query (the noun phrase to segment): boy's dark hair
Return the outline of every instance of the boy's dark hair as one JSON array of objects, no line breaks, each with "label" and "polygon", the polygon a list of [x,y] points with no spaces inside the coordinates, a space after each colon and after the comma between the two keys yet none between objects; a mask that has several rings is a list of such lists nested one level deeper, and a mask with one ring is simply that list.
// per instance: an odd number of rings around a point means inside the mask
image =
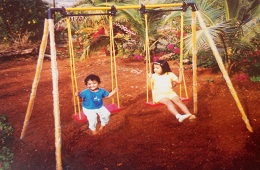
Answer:
[{"label": "boy's dark hair", "polygon": [[91,74],[87,76],[84,81],[87,86],[87,82],[90,80],[93,81],[97,81],[99,85],[101,82],[99,76],[98,76],[94,74]]},{"label": "boy's dark hair", "polygon": [[155,62],[153,62],[152,67],[152,73],[154,73],[154,65],[160,65],[162,68],[162,74],[169,72],[171,72],[170,66],[169,65],[167,61],[165,60],[159,60]]}]

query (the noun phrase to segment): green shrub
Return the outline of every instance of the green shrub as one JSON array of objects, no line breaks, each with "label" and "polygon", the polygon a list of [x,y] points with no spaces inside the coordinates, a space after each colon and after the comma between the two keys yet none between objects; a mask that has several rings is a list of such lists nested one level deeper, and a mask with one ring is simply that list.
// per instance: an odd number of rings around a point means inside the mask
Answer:
[{"label": "green shrub", "polygon": [[249,75],[249,77],[258,76],[260,76],[260,57],[259,59],[260,53],[260,45],[259,41],[260,35],[259,33],[256,33],[255,38],[254,36],[251,40],[250,38],[250,42],[246,41],[239,41],[239,43],[235,43],[233,47],[232,48],[232,54],[230,57],[231,62],[231,66],[232,72],[236,73],[237,72],[243,72]]},{"label": "green shrub", "polygon": [[200,51],[199,51],[197,55],[198,57],[198,67],[209,68],[213,68],[218,67],[217,63],[212,51],[211,50],[205,51],[207,50],[202,50]]},{"label": "green shrub", "polygon": [[8,119],[6,115],[0,115],[0,150],[0,170],[6,170],[10,169],[10,166],[12,162],[14,154],[11,151],[8,147],[7,145],[10,145],[11,141],[13,138],[14,129],[8,121]]},{"label": "green shrub", "polygon": [[13,160],[14,155],[9,148],[5,147],[2,147],[1,151],[0,152],[0,170],[9,170],[12,162]]},{"label": "green shrub", "polygon": [[28,32],[29,34],[30,32],[30,40],[40,40],[42,36],[44,21],[47,15],[47,11],[48,7],[47,3],[41,0],[5,0],[0,2],[0,18],[1,16],[0,23],[1,30],[0,34],[1,40],[12,42],[18,37],[23,37],[24,33]]},{"label": "green shrub", "polygon": [[11,140],[12,140],[14,131],[14,129],[8,121],[8,119],[6,115],[0,115],[0,133],[1,139],[0,146],[4,145],[5,144]]}]

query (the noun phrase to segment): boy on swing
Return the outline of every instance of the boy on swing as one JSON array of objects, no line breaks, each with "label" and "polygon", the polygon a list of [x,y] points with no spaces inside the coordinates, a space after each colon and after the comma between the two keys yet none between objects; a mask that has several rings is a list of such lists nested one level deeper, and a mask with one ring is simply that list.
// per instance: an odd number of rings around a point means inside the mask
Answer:
[{"label": "boy on swing", "polygon": [[98,76],[94,74],[91,74],[86,77],[84,81],[87,88],[79,93],[79,95],[83,100],[82,104],[83,110],[83,112],[86,116],[88,120],[89,125],[89,129],[91,130],[93,135],[97,134],[99,132],[96,130],[97,120],[97,114],[98,114],[100,118],[101,124],[99,131],[103,129],[105,125],[107,125],[109,121],[110,115],[110,113],[103,103],[103,98],[108,98],[112,96],[116,93],[118,89],[116,88],[111,92],[109,92],[103,88],[100,88],[99,85],[101,82],[99,76]]}]

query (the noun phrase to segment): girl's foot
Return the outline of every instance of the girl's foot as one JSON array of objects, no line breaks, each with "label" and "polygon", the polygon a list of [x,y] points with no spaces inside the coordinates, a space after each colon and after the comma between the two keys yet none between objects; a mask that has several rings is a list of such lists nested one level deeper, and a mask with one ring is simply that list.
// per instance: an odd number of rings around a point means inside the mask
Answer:
[{"label": "girl's foot", "polygon": [[191,114],[186,114],[184,115],[179,115],[178,118],[177,118],[180,123],[183,122],[183,121],[191,116]]}]

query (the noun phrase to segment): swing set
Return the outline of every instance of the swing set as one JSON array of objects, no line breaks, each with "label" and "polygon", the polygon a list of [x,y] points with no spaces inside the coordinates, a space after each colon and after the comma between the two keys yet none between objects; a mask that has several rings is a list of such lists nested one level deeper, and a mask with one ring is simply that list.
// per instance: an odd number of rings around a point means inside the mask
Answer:
[{"label": "swing set", "polygon": [[[69,8],[50,8],[48,11],[48,19],[45,20],[43,35],[38,57],[35,76],[33,82],[29,101],[21,134],[20,139],[23,139],[31,116],[33,106],[37,88],[39,82],[42,65],[48,39],[48,34],[50,39],[51,66],[53,87],[53,105],[55,133],[55,140],[56,170],[62,170],[61,147],[61,135],[60,112],[59,98],[58,85],[58,70],[56,57],[56,53],[54,33],[54,23],[53,16],[55,12],[59,12],[63,14],[67,11],[80,11],[103,10],[110,11],[109,15],[115,14],[116,10],[127,9],[143,9],[147,12],[145,8],[163,8],[182,7],[182,14],[190,6],[192,10],[192,20],[191,24],[192,30],[192,50],[193,72],[193,104],[194,114],[197,114],[197,68],[196,33],[196,17],[198,18],[200,26],[204,31],[210,46],[221,71],[229,89],[235,101],[245,123],[248,131],[253,132],[252,128],[235,90],[225,68],[220,55],[212,38],[209,33],[205,24],[199,12],[195,3],[188,3],[184,2],[182,3],[170,4],[166,4],[146,5],[144,9],[144,7],[139,5],[127,6],[97,7]],[[71,62],[70,61],[71,69],[73,91],[77,91],[76,75],[75,68],[75,63],[72,45],[72,40],[70,35],[69,39]],[[146,28],[146,55],[148,64],[146,64],[146,72],[148,75],[148,66],[150,63],[149,58],[149,49],[148,28]],[[113,37],[113,30],[110,30],[110,39],[111,57],[115,65],[115,57]],[[77,108],[74,110],[75,114],[82,112]],[[115,108],[120,110],[121,108],[118,101],[118,104]],[[79,102],[75,99],[74,104],[79,106]],[[181,54],[183,50],[183,43],[181,40]],[[182,53],[180,59],[180,64],[182,67]],[[110,29],[113,21],[110,18]],[[116,83],[115,85],[117,88],[117,79],[115,78]],[[116,68],[113,74],[116,75]],[[113,65],[111,62],[111,69]],[[182,32],[183,30],[183,24],[182,26]],[[112,108],[115,106],[113,104]],[[180,34],[183,36],[183,33]],[[147,101],[148,103],[148,96]]]}]

